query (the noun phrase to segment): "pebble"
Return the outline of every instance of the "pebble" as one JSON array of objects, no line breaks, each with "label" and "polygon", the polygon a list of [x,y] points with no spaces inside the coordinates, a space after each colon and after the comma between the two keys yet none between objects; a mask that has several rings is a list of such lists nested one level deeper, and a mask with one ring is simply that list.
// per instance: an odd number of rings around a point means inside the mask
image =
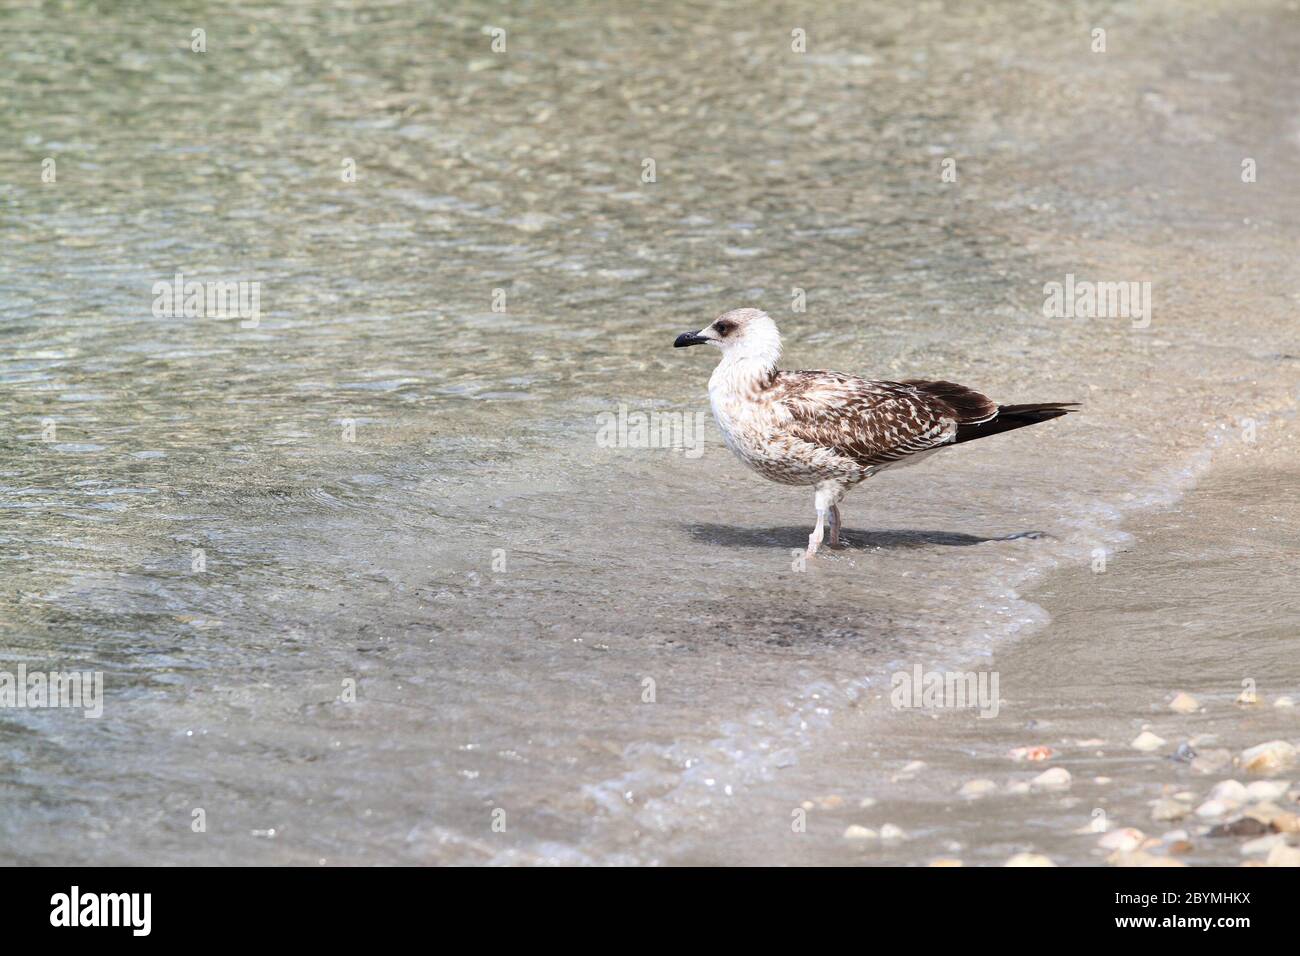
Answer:
[{"label": "pebble", "polygon": [[1165,745],[1167,741],[1154,734],[1149,731],[1143,731],[1130,743],[1130,747],[1137,750],[1145,752],[1151,752],[1156,750]]},{"label": "pebble", "polygon": [[1285,837],[1281,834],[1270,834],[1248,841],[1240,847],[1240,852],[1244,855],[1259,855],[1268,854],[1276,846],[1285,844]]},{"label": "pebble", "polygon": [[1018,795],[1030,793],[1030,784],[1025,781],[1009,781],[1005,790],[1009,794]]},{"label": "pebble", "polygon": [[907,834],[900,828],[893,824],[887,823],[881,827],[879,835],[882,840],[903,840],[907,839]]},{"label": "pebble", "polygon": [[1098,776],[1093,779],[1093,783],[1100,785],[1106,785],[1112,783],[1112,778],[1105,776]]},{"label": "pebble", "polygon": [[1208,831],[1208,836],[1214,837],[1258,836],[1269,831],[1269,826],[1255,819],[1242,816],[1213,827]]},{"label": "pebble", "polygon": [[1055,767],[1041,773],[1030,781],[1030,789],[1041,791],[1057,791],[1069,789],[1071,785],[1071,774],[1063,768]]},{"label": "pebble", "polygon": [[1197,757],[1197,753],[1189,742],[1185,742],[1179,745],[1171,759],[1181,762],[1190,763]]},{"label": "pebble", "polygon": [[974,779],[963,784],[959,791],[959,795],[968,799],[974,799],[985,796],[996,791],[998,787],[994,781],[986,779]]},{"label": "pebble", "polygon": [[1216,784],[1209,794],[1210,799],[1214,799],[1239,803],[1247,801],[1247,788],[1238,781],[1230,779]]},{"label": "pebble", "polygon": [[1296,748],[1288,742],[1281,740],[1274,740],[1244,750],[1241,755],[1241,763],[1247,770],[1257,773],[1271,773],[1291,767],[1296,761]]},{"label": "pebble", "polygon": [[1188,714],[1196,712],[1200,706],[1199,702],[1195,698],[1188,694],[1183,692],[1178,692],[1169,704],[1169,709],[1175,713]]},{"label": "pebble", "polygon": [[963,867],[963,861],[955,858],[938,858],[929,863],[929,867]]},{"label": "pebble", "polygon": [[1291,708],[1295,707],[1295,702],[1293,698],[1289,696],[1280,696],[1273,701],[1273,706],[1277,708]]},{"label": "pebble", "polygon": [[858,808],[867,809],[876,805],[878,801],[874,798],[868,797],[864,797],[859,801]]},{"label": "pebble", "polygon": [[1250,801],[1258,801],[1275,800],[1284,796],[1289,786],[1289,782],[1257,780],[1246,786],[1246,799]]},{"label": "pebble", "polygon": [[1196,809],[1196,815],[1204,819],[1215,819],[1224,816],[1234,808],[1223,801],[1211,799],[1204,802]]},{"label": "pebble", "polygon": [[860,840],[861,839],[876,839],[879,835],[875,830],[859,825],[854,824],[847,827],[842,835],[844,839]]},{"label": "pebble", "polygon": [[1156,821],[1176,821],[1184,818],[1191,812],[1191,808],[1178,801],[1169,799],[1154,800],[1151,816]]},{"label": "pebble", "polygon": [[1167,843],[1171,843],[1185,841],[1189,840],[1189,833],[1184,829],[1179,829],[1166,832],[1162,837],[1162,840]]},{"label": "pebble", "polygon": [[1270,801],[1266,801],[1254,805],[1245,811],[1245,816],[1258,821],[1273,828],[1274,821],[1283,814],[1282,808]]},{"label": "pebble", "polygon": [[1280,844],[1273,847],[1269,852],[1265,862],[1268,867],[1300,867],[1300,848]]},{"label": "pebble", "polygon": [[1057,865],[1049,858],[1040,854],[1026,853],[1022,852],[1014,855],[1004,863],[1004,867],[1054,867]]},{"label": "pebble", "polygon": [[1012,760],[1018,762],[1036,762],[1046,760],[1055,755],[1055,751],[1050,746],[1042,745],[1024,746],[1014,748],[1008,753]]},{"label": "pebble", "polygon": [[1282,811],[1269,822],[1272,828],[1283,833],[1300,833],[1300,815],[1289,811]]},{"label": "pebble", "polygon": [[1118,850],[1124,852],[1129,852],[1140,847],[1145,839],[1145,834],[1141,831],[1130,827],[1111,831],[1102,836],[1097,845],[1106,850]]}]

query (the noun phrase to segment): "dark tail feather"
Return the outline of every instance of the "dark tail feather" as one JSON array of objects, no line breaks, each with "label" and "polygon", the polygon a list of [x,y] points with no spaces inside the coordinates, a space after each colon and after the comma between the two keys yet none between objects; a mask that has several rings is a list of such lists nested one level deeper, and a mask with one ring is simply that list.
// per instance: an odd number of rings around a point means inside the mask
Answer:
[{"label": "dark tail feather", "polygon": [[959,424],[954,443],[962,443],[1056,418],[1077,410],[1078,402],[1024,404],[999,406],[997,416],[988,421],[975,424]]}]

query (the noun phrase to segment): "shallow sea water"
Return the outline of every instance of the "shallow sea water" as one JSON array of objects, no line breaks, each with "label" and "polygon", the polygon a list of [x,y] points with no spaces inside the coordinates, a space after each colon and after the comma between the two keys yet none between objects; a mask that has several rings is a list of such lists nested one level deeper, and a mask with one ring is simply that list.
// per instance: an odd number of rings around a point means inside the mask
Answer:
[{"label": "shallow sea water", "polygon": [[[1049,613],[1019,593],[1051,570],[1123,543],[1122,520],[1180,495],[1239,416],[1285,415],[1295,401],[1296,187],[1235,181],[1241,139],[1272,169],[1294,154],[1295,21],[1279,11],[1160,3],[1143,13],[1110,11],[1112,53],[1088,50],[1088,8],[829,6],[812,16],[689,5],[598,5],[556,13],[512,6],[394,4],[372,11],[291,4],[197,7],[183,18],[165,4],[53,23],[35,4],[0,13],[0,163],[6,260],[1,287],[0,636],[6,667],[103,670],[106,712],[0,711],[0,861],[50,863],[796,862],[810,858],[787,841],[792,802],[836,773],[852,773],[853,793],[887,793],[893,764],[837,754],[834,743],[888,734],[889,719],[867,707],[897,668],[977,661],[1044,631]],[[799,570],[792,557],[812,526],[811,496],[747,474],[706,423],[700,450],[600,446],[602,415],[704,412],[711,355],[672,350],[672,337],[741,304],[767,308],[785,331],[788,367],[831,367],[879,378],[951,377],[1008,402],[1083,399],[1087,413],[963,448],[859,487],[844,503],[849,549]],[[1153,323],[1045,318],[1042,285],[1066,274],[1154,282]],[[155,317],[153,285],[180,272],[194,279],[260,281],[261,320]],[[819,861],[838,861],[838,832],[828,833]],[[940,182],[944,158],[957,157],[958,182]],[[190,52],[194,27],[207,29],[207,53]],[[791,52],[793,28],[808,30],[808,52]],[[507,29],[506,52],[491,52],[494,26]]]}]

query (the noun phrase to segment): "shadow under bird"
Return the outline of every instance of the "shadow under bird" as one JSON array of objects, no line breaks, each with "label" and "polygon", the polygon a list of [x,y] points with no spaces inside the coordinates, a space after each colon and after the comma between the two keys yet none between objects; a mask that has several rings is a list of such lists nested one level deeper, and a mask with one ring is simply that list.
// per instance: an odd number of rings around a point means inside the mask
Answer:
[{"label": "shadow under bird", "polygon": [[912,464],[943,448],[1052,419],[1076,410],[1077,402],[1001,405],[971,388],[941,380],[870,381],[834,371],[781,371],[776,368],[781,352],[781,336],[771,317],[759,309],[730,310],[699,331],[678,335],[674,348],[710,344],[723,354],[708,383],[712,412],[727,446],[748,466],[774,482],[815,488],[816,525],[809,537],[807,557],[815,555],[829,523],[830,547],[840,548],[840,502],[849,489],[886,468]]}]

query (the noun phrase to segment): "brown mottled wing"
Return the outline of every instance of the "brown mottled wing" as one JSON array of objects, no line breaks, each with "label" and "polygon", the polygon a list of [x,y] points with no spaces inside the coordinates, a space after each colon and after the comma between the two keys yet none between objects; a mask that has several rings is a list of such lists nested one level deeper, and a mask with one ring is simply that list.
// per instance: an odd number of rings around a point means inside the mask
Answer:
[{"label": "brown mottled wing", "polygon": [[790,414],[789,432],[797,438],[825,448],[830,448],[864,466],[885,464],[952,442],[959,424],[987,420],[997,414],[997,406],[985,396],[954,383],[917,381],[895,382],[872,382],[833,372],[781,372],[772,386],[777,390],[774,398]]},{"label": "brown mottled wing", "polygon": [[947,381],[905,380],[899,384],[910,387],[947,405],[955,415],[958,425],[971,425],[989,421],[998,415],[999,408],[995,402],[983,394],[964,386]]}]

